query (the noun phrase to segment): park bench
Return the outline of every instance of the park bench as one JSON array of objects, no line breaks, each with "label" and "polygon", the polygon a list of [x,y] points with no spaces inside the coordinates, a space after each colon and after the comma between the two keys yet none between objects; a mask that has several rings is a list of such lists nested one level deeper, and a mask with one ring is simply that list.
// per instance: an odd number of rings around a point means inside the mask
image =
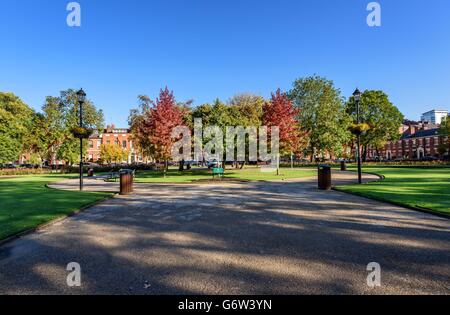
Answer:
[{"label": "park bench", "polygon": [[106,174],[105,179],[105,181],[109,181],[114,180],[115,182],[119,179],[121,174],[126,174],[131,173],[133,176],[134,179],[135,175],[135,170],[127,169],[122,169],[117,172],[113,172]]},{"label": "park bench", "polygon": [[217,175],[220,178],[222,178],[224,174],[224,168],[213,168],[212,170],[213,178],[214,180]]}]

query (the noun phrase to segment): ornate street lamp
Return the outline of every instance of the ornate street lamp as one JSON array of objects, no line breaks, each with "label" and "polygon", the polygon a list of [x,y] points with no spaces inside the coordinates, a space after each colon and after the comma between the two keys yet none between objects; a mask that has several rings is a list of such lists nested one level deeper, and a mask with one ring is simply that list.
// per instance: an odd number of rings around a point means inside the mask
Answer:
[{"label": "ornate street lamp", "polygon": [[[84,129],[83,122],[83,104],[85,103],[86,97],[86,93],[82,90],[84,89],[80,89],[76,94],[77,94],[77,98],[79,105],[79,125],[80,131]],[[79,185],[80,191],[83,191],[83,135],[80,134],[80,163],[79,167],[80,175],[80,181]]]},{"label": "ornate street lamp", "polygon": [[[358,183],[362,185],[362,168],[361,155],[360,148],[361,136],[361,132],[358,132],[357,137],[357,147],[356,154],[358,166]],[[357,88],[353,94],[353,96],[356,104],[357,118],[357,124],[359,127],[360,123],[360,108],[361,92]]]}]

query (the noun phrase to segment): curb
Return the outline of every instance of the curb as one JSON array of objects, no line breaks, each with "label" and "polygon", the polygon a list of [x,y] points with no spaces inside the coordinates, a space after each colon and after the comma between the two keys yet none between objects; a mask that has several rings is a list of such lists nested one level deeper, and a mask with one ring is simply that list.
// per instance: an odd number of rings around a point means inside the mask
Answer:
[{"label": "curb", "polygon": [[[107,197],[85,206],[71,213],[55,219],[41,224],[35,227],[18,233],[8,237],[0,241],[0,247],[15,240],[19,239],[23,237],[37,232],[55,224],[63,221],[69,218],[77,215],[101,203],[111,199],[116,198],[117,194]],[[46,185],[44,186],[48,188],[52,189]]]}]

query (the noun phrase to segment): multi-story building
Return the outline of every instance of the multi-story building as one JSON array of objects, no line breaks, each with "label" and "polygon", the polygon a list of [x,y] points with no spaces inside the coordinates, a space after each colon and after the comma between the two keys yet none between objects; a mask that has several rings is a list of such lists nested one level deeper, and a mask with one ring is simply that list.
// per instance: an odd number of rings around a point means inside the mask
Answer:
[{"label": "multi-story building", "polygon": [[131,138],[130,130],[126,128],[117,128],[113,125],[109,125],[102,133],[97,133],[93,135],[89,138],[89,142],[86,159],[90,162],[94,162],[95,163],[101,161],[101,147],[103,144],[108,145],[119,145],[124,149],[128,151],[128,159],[121,162],[128,163],[140,163],[144,161],[142,154],[137,151],[133,145],[133,142]]},{"label": "multi-story building", "polygon": [[439,126],[428,122],[415,122],[406,120],[400,129],[401,136],[400,140],[387,143],[383,149],[378,151],[373,148],[369,150],[369,158],[373,158],[377,157],[388,160],[402,159],[415,160],[421,160],[427,157],[433,157],[440,158],[438,147],[449,139],[443,139],[439,134]]},{"label": "multi-story building", "polygon": [[449,112],[446,110],[432,110],[423,114],[422,113],[421,121],[423,122],[427,122],[433,124],[439,125],[449,116]]}]

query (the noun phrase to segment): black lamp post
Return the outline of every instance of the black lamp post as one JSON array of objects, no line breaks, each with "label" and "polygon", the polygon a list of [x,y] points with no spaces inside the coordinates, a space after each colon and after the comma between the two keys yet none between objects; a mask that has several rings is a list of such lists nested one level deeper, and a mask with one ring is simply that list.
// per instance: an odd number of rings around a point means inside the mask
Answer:
[{"label": "black lamp post", "polygon": [[[356,154],[358,166],[358,183],[362,185],[362,167],[361,156],[360,147],[361,137],[361,133],[362,132],[358,131],[357,138],[357,147]],[[357,88],[353,94],[356,105],[357,117],[357,122],[359,128],[360,122],[360,108],[361,92]]]},{"label": "black lamp post", "polygon": [[[86,93],[81,89],[75,94],[77,94],[77,98],[79,105],[79,116],[80,122],[79,126],[81,130],[83,127],[83,105],[85,101],[86,97]],[[80,191],[83,191],[83,137],[80,137],[80,163],[79,167],[80,175]]]}]

